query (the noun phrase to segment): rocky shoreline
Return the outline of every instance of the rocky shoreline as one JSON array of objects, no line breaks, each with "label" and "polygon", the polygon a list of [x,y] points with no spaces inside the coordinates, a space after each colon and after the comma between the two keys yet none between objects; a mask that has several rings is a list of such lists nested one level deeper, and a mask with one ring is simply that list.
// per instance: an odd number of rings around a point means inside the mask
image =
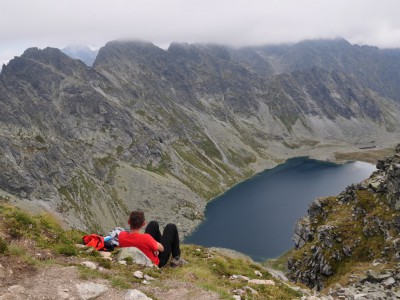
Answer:
[{"label": "rocky shoreline", "polygon": [[341,278],[348,283],[344,286],[331,285],[327,296],[342,299],[393,299],[399,296],[400,276],[400,240],[398,236],[400,232],[400,145],[398,145],[393,156],[379,160],[377,164],[377,171],[372,174],[370,178],[358,184],[350,186],[337,197],[332,197],[316,199],[310,206],[307,216],[301,219],[296,226],[293,239],[297,250],[288,260],[289,278],[296,282],[300,282],[318,290],[324,289],[328,280],[332,277],[337,279]]}]

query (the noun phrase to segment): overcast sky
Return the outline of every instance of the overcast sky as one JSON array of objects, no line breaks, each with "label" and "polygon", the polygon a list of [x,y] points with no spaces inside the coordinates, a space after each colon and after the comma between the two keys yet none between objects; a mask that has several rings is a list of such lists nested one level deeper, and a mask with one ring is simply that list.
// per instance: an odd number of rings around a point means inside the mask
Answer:
[{"label": "overcast sky", "polygon": [[393,47],[400,47],[400,0],[233,0],[229,1],[207,0],[194,1],[188,0],[0,0],[0,63],[4,63],[13,57],[21,55],[26,48],[34,46],[41,48],[48,46],[61,48],[71,44],[83,44],[98,48],[108,41],[116,39],[140,39],[150,41],[165,48],[171,41],[186,42],[209,42],[236,46],[294,42],[306,39],[344,37],[352,43],[374,45],[382,48]]}]

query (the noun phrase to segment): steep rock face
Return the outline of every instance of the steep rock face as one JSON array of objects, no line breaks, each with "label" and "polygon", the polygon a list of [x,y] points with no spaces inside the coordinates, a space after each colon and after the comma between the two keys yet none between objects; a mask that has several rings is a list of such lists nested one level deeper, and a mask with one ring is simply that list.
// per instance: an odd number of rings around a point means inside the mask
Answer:
[{"label": "steep rock face", "polygon": [[[2,189],[9,193],[24,198],[45,200],[50,206],[54,206],[61,212],[71,211],[72,215],[81,215],[81,226],[90,225],[101,227],[102,216],[110,220],[107,226],[111,226],[119,219],[124,220],[127,212],[126,205],[112,198],[112,188],[107,185],[107,181],[112,181],[112,173],[116,165],[113,153],[118,152],[118,156],[129,162],[145,166],[149,157],[160,156],[158,142],[158,138],[152,130],[136,119],[127,111],[112,102],[97,91],[99,85],[109,84],[105,78],[80,62],[69,58],[56,49],[28,49],[21,58],[14,59],[1,73],[2,130],[5,134],[0,135],[1,153],[1,162],[5,171],[1,177]],[[131,145],[126,151],[118,150],[120,145]],[[100,202],[102,202],[101,212],[93,213]]]},{"label": "steep rock face", "polygon": [[326,280],[331,276],[342,275],[347,266],[377,261],[384,262],[388,264],[392,262],[396,263],[400,257],[399,241],[398,236],[400,232],[399,222],[400,218],[400,145],[398,145],[394,156],[379,160],[377,164],[377,171],[373,173],[371,177],[359,184],[350,186],[343,192],[336,197],[330,197],[315,200],[309,207],[308,215],[300,220],[295,228],[294,240],[296,249],[294,255],[289,259],[288,266],[291,279],[319,289],[323,288]]},{"label": "steep rock face", "polygon": [[290,74],[279,75],[268,81],[267,85],[265,98],[274,115],[281,116],[289,116],[298,117],[304,115],[324,116],[330,119],[334,119],[340,116],[347,119],[354,118],[361,118],[366,117],[378,122],[383,120],[383,116],[379,105],[376,101],[377,95],[366,89],[355,82],[352,78],[341,72],[335,71],[330,72],[314,67],[312,69],[304,71],[296,71]]},{"label": "steep rock face", "polygon": [[[173,221],[180,224],[186,235],[202,220],[206,201],[259,170],[273,165],[285,158],[302,154],[317,148],[365,145],[373,139],[376,144],[388,144],[387,140],[395,140],[399,133],[400,112],[396,102],[366,88],[358,81],[344,72],[313,68],[272,76],[279,64],[278,60],[261,62],[267,58],[257,49],[231,49],[225,46],[174,43],[166,51],[146,42],[125,42],[113,41],[100,50],[92,68],[52,47],[42,50],[31,48],[4,67],[0,77],[0,164],[4,171],[0,177],[0,189],[4,199],[15,196],[25,205],[37,204],[56,211],[73,226],[106,229],[116,225],[124,225],[129,209],[138,208],[145,210],[149,219],[156,218],[165,223]],[[270,55],[284,55],[288,47],[275,47]]]},{"label": "steep rock face", "polygon": [[[381,50],[375,47],[352,45],[346,40],[338,38],[331,40],[313,40],[305,41],[292,45],[268,46],[253,48],[257,55],[263,59],[263,63],[260,62],[252,69],[259,72],[260,66],[267,65],[272,66],[272,74],[283,73],[290,73],[297,70],[305,70],[316,67],[329,71],[337,70],[352,75],[363,85],[383,96],[399,101],[400,99],[400,94],[397,87],[399,85],[400,75],[399,69],[400,63],[397,50]],[[265,73],[268,68],[263,68],[260,73]],[[243,56],[239,56],[241,61],[243,61]]]}]

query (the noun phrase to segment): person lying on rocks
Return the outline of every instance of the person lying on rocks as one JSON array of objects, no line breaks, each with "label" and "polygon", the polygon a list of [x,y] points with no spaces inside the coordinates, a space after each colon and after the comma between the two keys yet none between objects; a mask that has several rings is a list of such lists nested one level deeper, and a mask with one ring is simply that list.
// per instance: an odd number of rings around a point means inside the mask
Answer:
[{"label": "person lying on rocks", "polygon": [[174,224],[168,224],[165,226],[162,236],[160,231],[158,222],[154,221],[150,221],[148,225],[146,226],[144,234],[140,232],[145,223],[144,211],[132,211],[129,218],[128,223],[130,226],[130,232],[125,231],[121,232],[118,237],[120,247],[135,247],[142,251],[153,263],[161,268],[167,264],[172,253],[172,258],[170,262],[171,267],[181,266],[187,262],[180,257],[181,251],[177,226]]}]

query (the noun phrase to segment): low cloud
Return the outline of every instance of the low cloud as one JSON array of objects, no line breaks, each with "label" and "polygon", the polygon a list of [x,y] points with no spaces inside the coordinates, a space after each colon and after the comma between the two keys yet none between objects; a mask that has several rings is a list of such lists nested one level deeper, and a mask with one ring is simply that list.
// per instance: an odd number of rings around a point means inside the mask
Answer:
[{"label": "low cloud", "polygon": [[400,9],[400,2],[393,0],[372,1],[356,0],[349,1],[341,0],[334,1],[322,0],[273,0],[269,1],[257,0],[210,1],[176,0],[113,0],[87,0],[83,1],[71,0],[58,1],[48,0],[15,0],[2,4],[2,16],[0,20],[0,60],[6,60],[20,53],[22,48],[33,46],[44,47],[48,46],[61,47],[71,44],[83,44],[99,47],[109,40],[120,39],[139,39],[151,41],[158,45],[166,45],[173,41],[184,42],[208,42],[237,46],[292,42],[306,39],[343,37],[354,43],[375,45],[381,47],[400,47],[400,19],[397,14]]}]

